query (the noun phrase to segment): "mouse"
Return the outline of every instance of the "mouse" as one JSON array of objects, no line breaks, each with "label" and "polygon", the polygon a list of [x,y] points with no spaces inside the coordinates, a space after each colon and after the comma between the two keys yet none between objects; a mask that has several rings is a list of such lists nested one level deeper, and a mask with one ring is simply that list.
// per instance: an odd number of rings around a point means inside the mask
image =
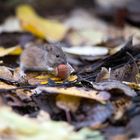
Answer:
[{"label": "mouse", "polygon": [[[29,70],[30,71],[47,71],[48,73],[52,73],[57,76],[58,75],[60,75],[57,70],[57,72],[56,71],[57,69],[56,68],[58,67],[59,69],[63,66],[59,67],[57,66],[61,65],[63,65],[67,67],[65,71],[65,69],[63,71],[65,72],[66,70],[66,74],[63,74],[66,76],[62,76],[62,73],[61,76],[62,77],[67,78],[74,70],[70,64],[67,61],[65,54],[60,46],[57,45],[44,43],[45,44],[36,44],[31,43],[27,44],[20,57],[20,77],[24,77],[26,76],[25,71]],[[64,68],[66,67],[62,67]]]}]

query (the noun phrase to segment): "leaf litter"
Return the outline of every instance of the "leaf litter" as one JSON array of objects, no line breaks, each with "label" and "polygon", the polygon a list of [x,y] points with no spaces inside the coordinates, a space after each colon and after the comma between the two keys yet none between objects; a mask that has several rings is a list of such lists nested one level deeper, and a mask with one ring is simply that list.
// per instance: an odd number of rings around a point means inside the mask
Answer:
[{"label": "leaf litter", "polygon": [[[97,139],[101,140],[106,139],[120,139],[124,140],[131,139],[139,139],[139,116],[140,112],[139,105],[139,93],[140,88],[139,81],[139,65],[140,39],[139,35],[138,22],[135,18],[135,4],[130,6],[130,2],[119,9],[119,4],[115,5],[111,4],[114,10],[111,14],[107,12],[99,12],[99,6],[104,11],[104,6],[109,4],[109,2],[101,3],[97,0],[95,6],[91,11],[83,8],[79,9],[78,8],[72,9],[69,16],[63,13],[63,20],[58,21],[50,20],[50,18],[39,14],[31,5],[19,5],[13,9],[17,12],[13,18],[6,17],[7,19],[0,25],[0,96],[0,123],[0,139],[5,140],[5,139],[30,140],[34,139],[37,140],[54,140],[58,139],[63,140],[84,140]],[[45,43],[54,44],[56,43],[63,48],[64,53],[66,54],[68,63],[76,70],[66,79],[62,79],[54,75],[47,72],[35,71],[27,71],[24,78],[20,78],[19,58],[23,50],[28,43],[44,44]],[[113,18],[112,15],[114,15],[114,22],[102,20],[108,17]],[[60,14],[53,17],[59,19]],[[129,12],[125,13],[125,7]],[[107,9],[110,10],[109,6]]]}]

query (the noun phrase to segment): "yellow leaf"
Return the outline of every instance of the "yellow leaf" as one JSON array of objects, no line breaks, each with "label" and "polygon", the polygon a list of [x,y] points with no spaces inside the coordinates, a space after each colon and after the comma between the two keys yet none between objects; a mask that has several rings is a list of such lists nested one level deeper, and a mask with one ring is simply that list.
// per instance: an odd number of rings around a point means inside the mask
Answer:
[{"label": "yellow leaf", "polygon": [[62,24],[58,22],[50,20],[45,19],[37,15],[33,8],[28,5],[22,5],[18,7],[17,6],[16,12],[17,16],[21,22],[22,27],[23,29],[32,33],[35,35],[44,39],[47,39],[49,41],[59,41],[63,39],[68,29]]},{"label": "yellow leaf", "polygon": [[140,90],[140,84],[138,84],[133,82],[129,82],[123,81],[123,83],[127,85],[136,90]]},{"label": "yellow leaf", "polygon": [[66,111],[70,111],[75,112],[78,108],[80,104],[80,98],[78,98],[74,96],[67,96],[62,94],[58,94],[60,95],[57,95],[56,100],[56,105],[60,108]]},{"label": "yellow leaf", "polygon": [[20,55],[22,52],[22,48],[18,46],[16,46],[15,50],[11,52],[10,51],[10,55]]},{"label": "yellow leaf", "polygon": [[21,54],[22,50],[19,46],[14,46],[16,47],[6,48],[0,47],[0,57],[2,57],[10,54],[11,55],[17,55]]},{"label": "yellow leaf", "polygon": [[16,86],[5,84],[7,83],[1,82],[0,83],[0,89],[12,89],[16,88]]},{"label": "yellow leaf", "polygon": [[43,86],[45,87],[41,86],[43,87],[37,87],[39,88],[35,91],[45,91],[50,93],[54,93],[67,95],[72,96],[81,97],[85,98],[92,99],[96,100],[102,103],[104,103],[106,99],[102,95],[98,94],[98,91],[94,90],[86,90],[82,88],[71,87],[67,88],[59,87],[47,87]]},{"label": "yellow leaf", "polygon": [[[56,82],[57,83],[64,83],[62,82],[64,81],[59,78],[49,74],[45,75],[40,75],[36,77],[35,78],[40,81],[40,84],[47,84],[48,83],[48,79],[50,79]],[[67,81],[71,82],[76,81],[78,77],[75,75],[70,75],[67,80]]]}]

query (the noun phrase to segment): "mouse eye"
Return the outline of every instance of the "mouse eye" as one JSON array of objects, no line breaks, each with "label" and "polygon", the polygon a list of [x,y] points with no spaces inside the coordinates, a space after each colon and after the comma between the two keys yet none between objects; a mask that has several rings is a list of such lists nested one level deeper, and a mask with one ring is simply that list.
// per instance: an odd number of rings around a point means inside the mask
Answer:
[{"label": "mouse eye", "polygon": [[56,55],[57,59],[59,56],[60,55]]}]

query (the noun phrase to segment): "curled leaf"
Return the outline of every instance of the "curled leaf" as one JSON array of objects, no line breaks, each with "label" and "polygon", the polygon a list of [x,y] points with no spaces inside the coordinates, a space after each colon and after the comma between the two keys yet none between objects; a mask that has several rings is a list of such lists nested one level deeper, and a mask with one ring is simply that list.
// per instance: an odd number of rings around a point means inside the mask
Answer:
[{"label": "curled leaf", "polygon": [[140,90],[140,84],[138,84],[133,82],[129,82],[123,81],[123,83],[127,85],[136,90]]},{"label": "curled leaf", "polygon": [[79,97],[91,99],[96,100],[102,103],[109,99],[109,95],[108,97],[101,93],[101,94],[97,92],[99,91],[93,90],[86,90],[83,88],[69,87],[70,88],[56,87],[51,87],[39,86],[41,87],[37,87],[35,90],[35,92],[40,93],[42,91],[44,91],[48,93],[53,93],[62,94],[66,95]]},{"label": "curled leaf", "polygon": [[124,93],[125,95],[130,96],[132,97],[137,95],[135,91],[128,86],[124,84],[119,81],[113,80],[107,80],[109,81],[105,81],[97,83],[92,83],[93,88],[95,88],[97,90],[113,90],[114,89],[115,90],[116,89]]}]

